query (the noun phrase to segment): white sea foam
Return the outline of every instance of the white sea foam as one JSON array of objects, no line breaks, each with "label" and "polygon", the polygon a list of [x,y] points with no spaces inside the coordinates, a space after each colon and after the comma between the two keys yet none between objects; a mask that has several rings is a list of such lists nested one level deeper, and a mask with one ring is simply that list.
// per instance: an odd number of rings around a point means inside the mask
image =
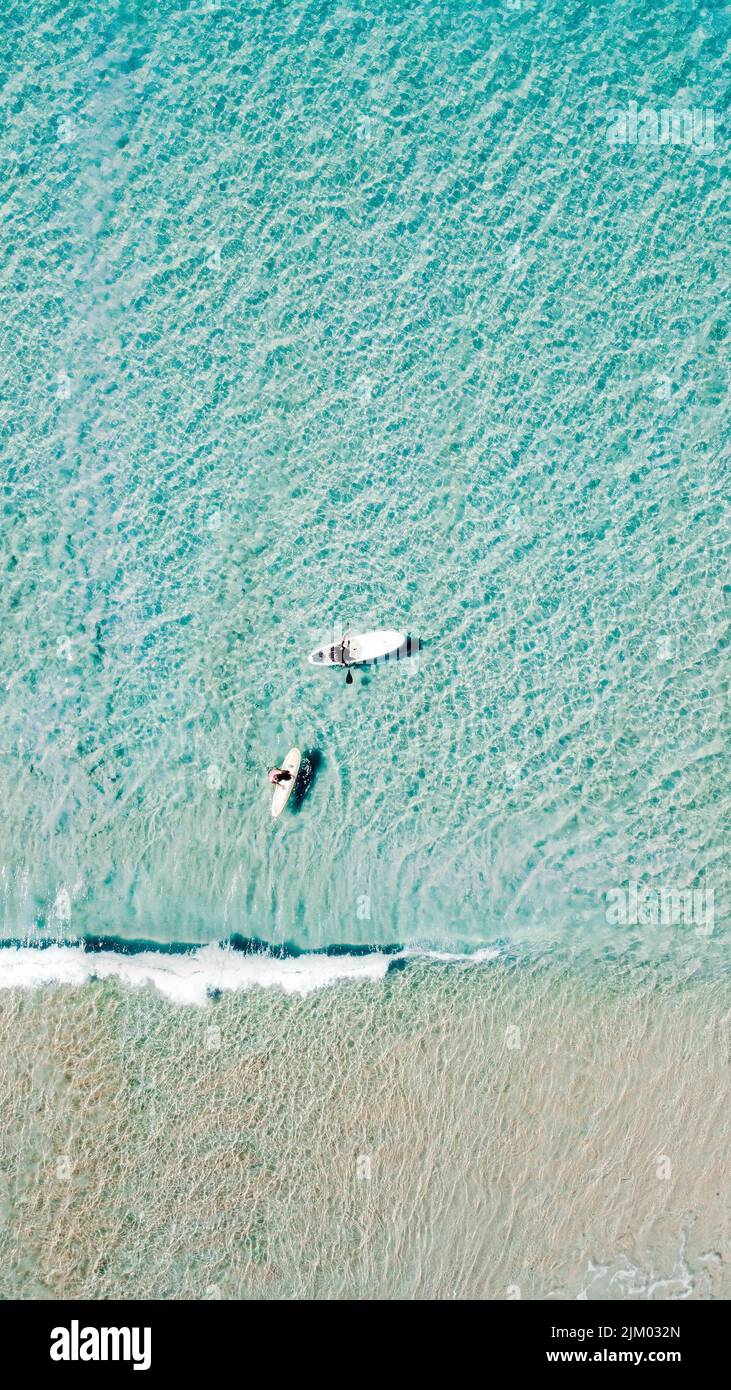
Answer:
[{"label": "white sea foam", "polygon": [[266,953],[247,954],[213,944],[179,955],[170,955],[152,950],[129,955],[113,951],[90,952],[76,945],[55,945],[44,948],[17,946],[0,949],[0,988],[33,989],[53,984],[82,985],[92,979],[114,978],[131,987],[154,986],[165,996],[179,1003],[205,1005],[212,992],[223,990],[244,990],[256,987],[277,987],[289,994],[305,995],[314,990],[345,980],[381,980],[385,975],[392,957],[384,953],[334,956],[312,954],[284,958]]},{"label": "white sea foam", "polygon": [[418,956],[448,964],[467,965],[485,963],[497,958],[500,954],[499,947],[482,947],[470,953],[414,948],[402,953],[402,958]]},{"label": "white sea foam", "polygon": [[151,950],[130,954],[113,951],[87,951],[81,945],[57,944],[42,948],[31,946],[9,946],[0,948],[0,989],[18,988],[31,990],[51,985],[80,986],[92,980],[113,978],[130,987],[152,986],[174,1002],[204,1006],[215,991],[240,991],[260,987],[276,987],[288,994],[308,995],[312,991],[346,981],[378,981],[384,978],[391,962],[419,957],[446,963],[464,964],[488,962],[500,953],[491,947],[470,955],[417,949],[395,953],[376,951],[361,955],[331,955],[315,953],[281,957],[267,952],[245,953],[214,943],[178,955]]}]

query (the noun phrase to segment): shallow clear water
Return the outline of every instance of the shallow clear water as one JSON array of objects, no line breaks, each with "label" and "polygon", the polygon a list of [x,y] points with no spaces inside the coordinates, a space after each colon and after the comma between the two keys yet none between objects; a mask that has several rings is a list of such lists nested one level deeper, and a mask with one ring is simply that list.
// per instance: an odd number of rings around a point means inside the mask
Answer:
[{"label": "shallow clear water", "polygon": [[[723,1289],[729,1241],[718,1192],[678,1178],[673,1215],[649,1213],[643,1166],[662,1150],[665,1114],[683,1116],[695,1174],[727,1133],[713,1106],[727,1091],[720,1040],[728,1008],[728,417],[723,198],[726,11],[678,4],[261,4],[241,9],[202,3],[49,8],[2,17],[2,248],[0,698],[0,1023],[22,1049],[5,1074],[9,1284],[25,1292],[293,1293],[500,1296],[515,1281],[532,1297],[591,1295],[710,1296]],[[283,1121],[243,1106],[230,1132],[275,1134],[260,1171],[273,1186],[202,1164],[200,1222],[222,1220],[254,1186],[243,1245],[262,1221],[277,1256],[195,1264],[199,1227],[180,1236],[148,1207],[157,1183],[145,1152],[156,1122],[145,1095],[127,1122],[123,1076],[140,1077],[139,1038],[151,1038],[155,1085],[170,1090],[168,1060],[183,1031],[193,1049],[180,1090],[193,1106],[201,1080],[193,1037],[219,1016],[235,1041],[272,1036]],[[52,1249],[57,1189],[36,1190],[73,1138],[77,1106],[93,1139],[67,1239],[99,1219],[91,1192],[128,1144],[132,1171],[113,1185],[111,1222],[153,1222],[149,1247],[108,1235],[111,1274]],[[364,1152],[385,1094],[393,1098],[393,1188],[355,1258],[363,1217],[334,1205],[305,1223],[312,1196],[298,1168],[298,1097],[324,1120],[312,1171],[326,1195]],[[306,663],[321,639],[382,625],[420,636],[419,659],[344,676]],[[633,101],[641,108],[715,112],[714,138],[689,144],[611,144],[607,132]],[[608,895],[623,886],[714,894],[710,918],[608,920]],[[526,1074],[486,1102],[479,1077],[503,1066],[503,1025],[525,1028],[535,1009],[530,972],[546,970],[540,1004],[548,1041],[525,1059]],[[293,805],[272,825],[265,769],[298,743],[309,769]],[[573,1165],[571,1079],[577,1035],[590,1051],[583,1103],[599,1149]],[[571,1196],[625,1144],[636,1144],[627,1189],[590,1184],[586,1207]],[[291,948],[280,963],[217,949],[230,936]],[[610,1117],[600,1101],[624,1055],[635,1059]],[[120,952],[129,943],[208,946],[208,955]],[[36,943],[93,936],[106,951],[35,951]],[[527,1115],[545,1125],[545,1153],[524,1164]],[[430,1177],[401,1194],[395,1176],[427,1152]],[[514,1208],[532,1190],[536,1201],[501,1264]],[[494,1039],[482,1021],[501,988],[507,1013]],[[100,1111],[86,1054],[98,1058],[111,1109]],[[314,997],[287,1001],[273,989],[234,997],[244,986],[273,983]],[[170,1155],[170,1194],[185,1208],[191,1196]],[[79,1090],[55,1113],[66,1059]],[[404,1242],[388,1233],[390,1202],[403,1202]],[[325,1095],[334,1058],[361,1057]],[[344,947],[393,947],[393,954],[309,954]],[[714,1044],[706,1055],[693,1029],[700,1009]],[[540,1231],[542,1252],[526,1276],[524,1252]],[[184,1102],[165,1122],[175,1135],[188,1120]],[[438,1145],[462,1115],[443,1169]],[[563,1138],[553,1128],[558,1095],[567,1106]],[[320,1288],[306,1283],[319,1258],[328,1266]],[[369,1073],[369,1036],[387,1060]],[[24,1235],[27,1193],[39,1223]]]},{"label": "shallow clear water", "polygon": [[[604,7],[496,7],[265,5],[242,17],[220,6],[52,16],[38,35],[6,21],[7,153],[15,173],[4,194],[6,327],[2,625],[5,935],[36,927],[170,940],[214,940],[232,931],[273,941],[475,943],[541,923],[571,934],[604,922],[606,889],[630,879],[728,889],[721,723],[728,680],[721,661],[728,526],[720,439],[726,403],[720,285],[722,130],[711,148],[609,146],[608,111],[629,101],[712,106],[721,98],[723,11]],[[337,626],[397,626],[424,639],[421,661],[355,678],[308,667],[306,653]],[[296,742],[321,759],[301,808],[272,828],[263,769]]]},{"label": "shallow clear water", "polygon": [[110,982],[75,990],[0,994],[2,1186],[0,1190],[0,1297],[327,1298],[729,1298],[731,1251],[727,1196],[728,1112],[727,1066],[728,988],[699,982],[683,991],[658,988],[652,971],[616,974],[598,997],[595,980],[563,967],[458,967],[423,962],[389,976],[382,985],[345,984],[293,1001],[277,990],[229,995],[210,1010],[174,1008],[151,992],[135,993]]}]

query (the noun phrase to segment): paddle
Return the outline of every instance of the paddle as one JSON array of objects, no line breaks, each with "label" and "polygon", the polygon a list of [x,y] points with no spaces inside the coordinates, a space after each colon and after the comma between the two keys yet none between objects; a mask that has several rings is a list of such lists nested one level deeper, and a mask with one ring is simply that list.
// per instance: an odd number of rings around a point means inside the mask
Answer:
[{"label": "paddle", "polygon": [[[345,643],[347,638],[349,638],[349,631],[346,632],[341,640],[341,648],[343,663],[347,665],[345,658]],[[346,677],[346,685],[353,685],[353,677],[352,670],[348,667]]]}]

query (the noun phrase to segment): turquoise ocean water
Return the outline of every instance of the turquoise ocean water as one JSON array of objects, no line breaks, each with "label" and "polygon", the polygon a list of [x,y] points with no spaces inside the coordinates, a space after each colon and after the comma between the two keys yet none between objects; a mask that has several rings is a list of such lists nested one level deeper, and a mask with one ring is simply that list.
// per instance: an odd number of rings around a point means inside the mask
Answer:
[{"label": "turquoise ocean water", "polygon": [[[714,887],[717,930],[729,881],[725,748],[728,518],[722,438],[726,401],[723,192],[726,14],[720,5],[428,4],[46,5],[40,25],[20,6],[3,18],[2,519],[2,881],[5,939],[90,933],[163,942],[220,940],[230,934],[301,945],[408,943],[455,949],[549,933],[589,941],[605,927],[606,891],[625,882]],[[348,690],[340,673],[307,666],[308,650],[343,627],[393,626],[422,637],[420,660],[359,675]],[[629,106],[714,111],[713,143],[610,144],[612,112]],[[294,743],[311,752],[312,777],[298,806],[272,827],[264,770]]]}]

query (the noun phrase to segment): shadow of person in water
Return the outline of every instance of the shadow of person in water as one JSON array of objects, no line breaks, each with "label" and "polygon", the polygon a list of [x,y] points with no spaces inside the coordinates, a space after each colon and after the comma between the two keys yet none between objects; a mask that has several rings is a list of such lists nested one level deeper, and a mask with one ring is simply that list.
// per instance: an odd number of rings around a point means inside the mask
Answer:
[{"label": "shadow of person in water", "polygon": [[322,753],[317,748],[304,748],[299,772],[290,798],[293,811],[298,811],[309,792],[324,761]]}]

